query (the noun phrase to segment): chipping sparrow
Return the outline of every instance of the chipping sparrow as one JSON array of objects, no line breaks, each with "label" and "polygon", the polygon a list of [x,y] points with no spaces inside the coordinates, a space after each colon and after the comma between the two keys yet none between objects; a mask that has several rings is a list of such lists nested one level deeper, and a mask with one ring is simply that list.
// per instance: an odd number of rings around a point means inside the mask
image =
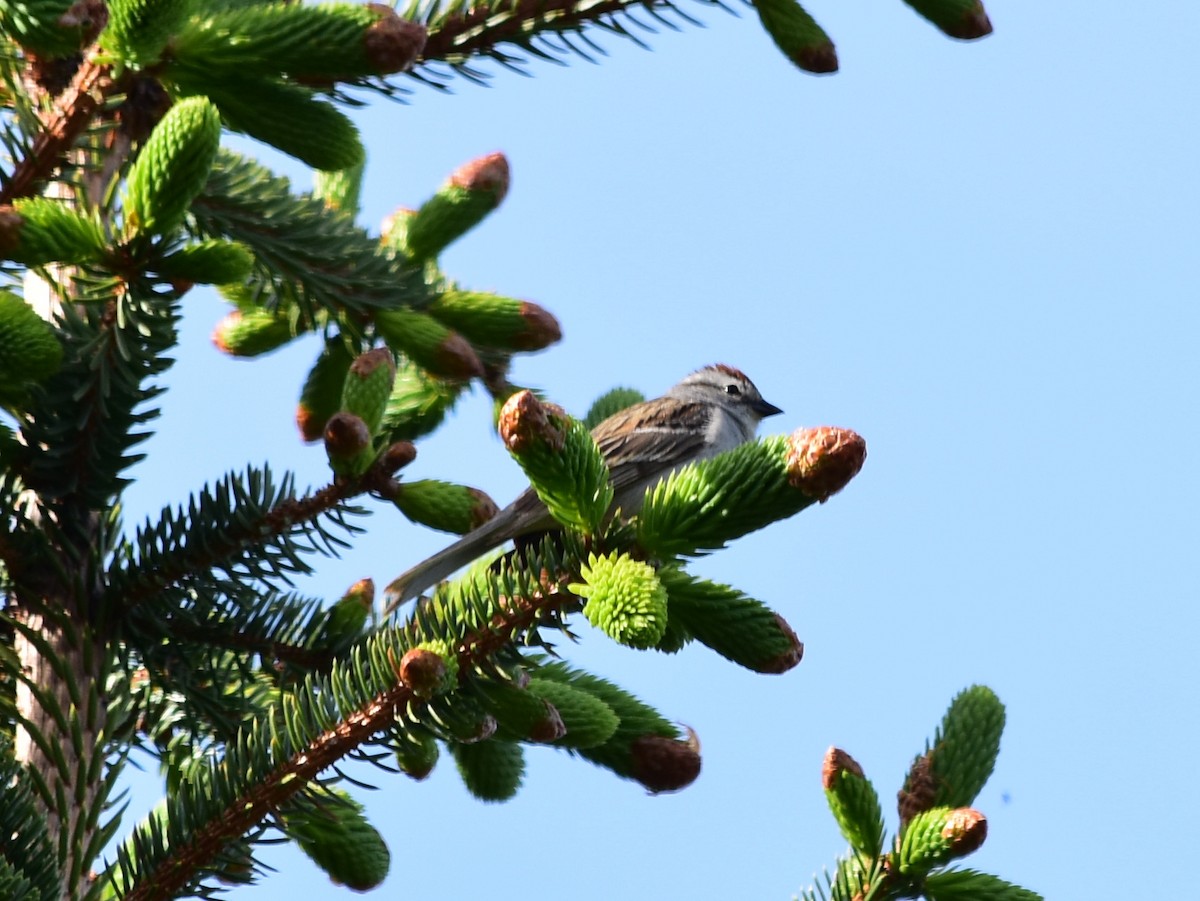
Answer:
[{"label": "chipping sparrow", "polygon": [[[761,419],[783,411],[764,400],[753,383],[741,371],[721,363],[693,372],[660,397],[625,408],[597,425],[591,432],[610,469],[615,505],[627,515],[639,511],[647,489],[681,466],[722,453],[752,439]],[[389,601],[385,615],[468,563],[510,539],[555,528],[556,523],[532,488],[527,488],[511,505],[452,545],[396,578],[385,590]]]}]

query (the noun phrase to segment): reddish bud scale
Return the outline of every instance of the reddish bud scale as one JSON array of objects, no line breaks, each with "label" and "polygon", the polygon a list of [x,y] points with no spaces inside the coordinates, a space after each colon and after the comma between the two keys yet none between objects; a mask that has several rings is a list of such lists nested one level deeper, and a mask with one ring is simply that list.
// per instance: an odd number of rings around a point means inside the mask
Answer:
[{"label": "reddish bud scale", "polygon": [[372,578],[360,579],[350,587],[340,600],[340,602],[351,603],[356,603],[369,610],[373,606],[375,595],[375,585]]},{"label": "reddish bud scale", "polygon": [[343,388],[342,405],[344,409],[361,417],[373,433],[377,431],[395,380],[396,368],[392,351],[387,346],[370,350],[358,356],[350,366]]},{"label": "reddish bud scale", "polygon": [[962,40],[971,40],[984,37],[992,33],[993,27],[980,0],[904,0],[908,5],[932,23],[948,36]]},{"label": "reddish bud scale", "polygon": [[559,712],[550,702],[544,702],[546,710],[546,717],[532,726],[527,737],[530,742],[547,744],[557,741],[567,735],[567,729]]},{"label": "reddish bud scale", "polygon": [[775,620],[780,632],[790,640],[791,646],[785,651],[774,657],[758,662],[754,668],[756,672],[767,674],[781,674],[788,671],[796,666],[802,661],[804,652],[804,645],[784,618],[775,613]]},{"label": "reddish bud scale", "polygon": [[641,736],[633,741],[630,746],[631,776],[653,793],[676,791],[683,789],[695,781],[701,771],[701,760],[698,743],[693,733],[690,741],[681,741],[653,734]]},{"label": "reddish bud scale", "polygon": [[866,441],[852,430],[835,427],[826,426],[798,430],[790,436],[787,463],[788,482],[808,496],[822,503],[841,490],[861,470],[866,458]]},{"label": "reddish bud scale", "polygon": [[498,426],[500,435],[507,448],[513,453],[519,455],[538,445],[543,445],[555,453],[563,448],[566,438],[566,428],[563,424],[567,418],[566,412],[555,404],[541,402],[532,391],[522,390],[509,398],[501,409]]},{"label": "reddish bud scale", "polygon": [[561,339],[561,328],[555,317],[537,304],[486,292],[450,290],[438,295],[424,310],[447,326],[461,333],[476,345],[512,351],[534,351],[542,349]]},{"label": "reddish bud scale", "polygon": [[420,697],[434,694],[442,686],[447,674],[447,667],[441,656],[430,650],[422,648],[413,648],[404,655],[398,667],[397,674],[404,685]]},{"label": "reddish bud scale", "polygon": [[378,464],[381,472],[389,476],[395,473],[406,466],[414,460],[417,454],[417,448],[409,441],[399,441],[391,444],[380,457]]},{"label": "reddish bud scale", "polygon": [[510,170],[508,162],[503,153],[495,152],[475,159],[461,166],[453,172],[448,180],[449,184],[469,190],[490,194],[497,205],[506,195],[510,181]]},{"label": "reddish bud scale", "polygon": [[822,768],[822,786],[827,791],[833,788],[839,775],[843,772],[847,771],[859,777],[864,777],[862,768],[853,757],[843,750],[830,746],[824,758]]},{"label": "reddish bud scale", "polygon": [[24,224],[24,218],[12,206],[7,204],[0,206],[0,258],[9,259],[9,254],[18,248],[21,242],[21,231]]},{"label": "reddish bud scale", "polygon": [[506,193],[508,185],[508,164],[503,155],[496,153],[474,160],[457,169],[445,184],[409,220],[403,248],[413,262],[435,259],[444,248],[481,222],[500,202]]},{"label": "reddish bud scale", "polygon": [[791,62],[803,70],[817,74],[828,74],[838,71],[838,62],[835,47],[825,32],[799,3],[794,0],[753,0],[755,8],[765,29],[777,46]]},{"label": "reddish bud scale", "polygon": [[941,835],[951,841],[954,856],[959,857],[969,855],[983,845],[987,835],[987,819],[981,812],[972,808],[960,808],[953,812],[943,828]]},{"label": "reddish bud scale", "polygon": [[903,786],[898,793],[898,813],[902,826],[906,825],[917,815],[935,806],[937,795],[937,781],[932,770],[931,752],[915,758]]},{"label": "reddish bud scale", "polygon": [[406,309],[380,310],[375,319],[376,329],[390,347],[403,353],[417,365],[436,376],[449,379],[468,379],[484,375],[483,365],[474,349],[465,338],[447,328],[425,313]]},{"label": "reddish bud scale", "polygon": [[514,339],[514,350],[539,350],[562,339],[561,327],[557,319],[547,310],[539,305],[526,301],[521,304],[520,315],[525,324],[525,330]]},{"label": "reddish bud scale", "polygon": [[331,416],[325,426],[325,451],[329,453],[329,459],[351,459],[371,446],[371,431],[367,424],[352,413],[341,412]]},{"label": "reddish bud scale", "polygon": [[367,8],[379,14],[380,18],[369,26],[364,35],[363,49],[365,57],[380,75],[402,72],[410,69],[420,56],[427,39],[426,26],[400,17],[393,8],[381,3],[369,3]]}]

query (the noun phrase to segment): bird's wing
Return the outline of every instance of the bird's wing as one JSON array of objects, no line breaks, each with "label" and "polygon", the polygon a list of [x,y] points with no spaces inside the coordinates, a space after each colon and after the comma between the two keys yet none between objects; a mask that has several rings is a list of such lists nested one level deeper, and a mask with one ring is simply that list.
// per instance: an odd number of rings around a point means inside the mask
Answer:
[{"label": "bird's wing", "polygon": [[612,473],[612,486],[619,495],[623,489],[647,482],[680,464],[694,459],[704,448],[710,412],[703,403],[680,403],[674,400],[670,424],[664,425],[653,403],[639,404],[613,415],[598,425],[592,433]]}]

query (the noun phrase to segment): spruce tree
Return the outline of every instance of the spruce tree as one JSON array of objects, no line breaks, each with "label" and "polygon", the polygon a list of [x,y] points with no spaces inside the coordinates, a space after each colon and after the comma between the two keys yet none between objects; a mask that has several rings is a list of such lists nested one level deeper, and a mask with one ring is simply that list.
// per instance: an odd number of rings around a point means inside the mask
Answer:
[{"label": "spruce tree", "polygon": [[[513,67],[587,48],[600,30],[637,39],[637,16],[689,18],[671,2],[521,2],[305,5],[234,0],[0,0],[4,159],[0,167],[0,400],[8,414],[0,427],[0,588],[3,592],[0,899],[184,898],[259,878],[256,843],[283,834],[343,885],[366,891],[386,876],[390,854],[361,807],[330,776],[345,758],[369,759],[420,780],[447,754],[479,798],[502,801],[519,789],[525,744],[550,744],[657,792],[685,788],[700,770],[697,738],[618,685],[558,658],[553,637],[583,619],[630,648],[674,650],[694,641],[751,670],[778,674],[800,663],[803,647],[787,623],[759,600],[688,573],[689,559],[835,495],[863,466],[865,441],[849,430],[819,427],[759,441],[679,472],[653,490],[637,517],[610,517],[608,472],[588,427],[640,398],[623,389],[602,397],[583,420],[508,380],[512,358],[554,344],[560,325],[546,308],[460,284],[440,266],[441,251],[494,211],[508,190],[508,162],[498,153],[465,163],[417,209],[398,212],[377,236],[355,224],[364,152],[350,113],[363,95],[395,96],[405,80],[481,79],[487,63]],[[309,333],[320,336],[320,352],[297,382],[297,424],[303,439],[325,444],[328,482],[308,489],[266,467],[246,466],[138,526],[122,520],[121,499],[161,404],[185,296],[198,285],[215,285],[233,307],[213,337],[226,354],[255,358]],[[471,384],[494,397],[499,431],[562,530],[479,564],[420,602],[387,615],[367,580],[332,599],[305,597],[290,587],[314,559],[353,542],[363,512],[393,507],[414,523],[463,534],[497,511],[488,496],[469,486],[403,477],[421,439],[437,428]],[[902,789],[899,837],[888,846],[874,790],[848,754],[830,751],[824,777],[832,809],[853,849],[827,886],[835,897],[1033,897],[993,877],[944,867],[982,841],[982,817],[968,807],[993,766],[1004,714],[991,693],[975,687],[959,698]],[[796,66],[815,73],[837,70],[833,42],[794,0],[758,0],[753,6],[770,37]],[[162,764],[164,800],[142,823],[127,823],[110,803],[133,748],[149,751]],[[254,137],[317,170],[316,189],[305,194],[256,161],[220,146],[224,132]],[[979,38],[991,30],[978,0],[908,0],[909,5],[955,39]]]}]

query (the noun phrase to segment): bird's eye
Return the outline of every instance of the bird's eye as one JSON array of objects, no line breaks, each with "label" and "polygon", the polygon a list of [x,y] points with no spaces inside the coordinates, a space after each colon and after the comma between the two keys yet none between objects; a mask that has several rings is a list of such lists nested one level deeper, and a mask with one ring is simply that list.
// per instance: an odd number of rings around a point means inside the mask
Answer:
[{"label": "bird's eye", "polygon": [[737,396],[741,394],[740,388],[734,384],[729,384],[725,386],[725,394],[733,396]]}]

